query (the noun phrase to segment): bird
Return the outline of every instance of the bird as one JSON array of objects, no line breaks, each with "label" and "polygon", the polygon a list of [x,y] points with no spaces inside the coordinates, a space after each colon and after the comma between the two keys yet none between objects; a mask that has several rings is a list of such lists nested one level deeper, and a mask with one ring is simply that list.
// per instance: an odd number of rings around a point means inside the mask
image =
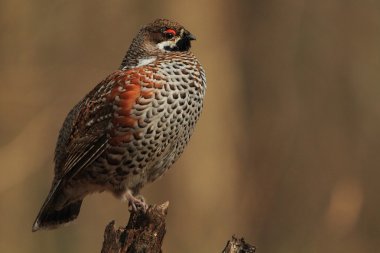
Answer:
[{"label": "bird", "polygon": [[191,136],[202,111],[206,87],[206,77],[205,72],[199,61],[190,50],[192,41],[196,40],[196,37],[176,21],[160,18],[142,27],[132,41],[119,68],[99,83],[73,107],[66,117],[58,135],[54,158],[54,175],[50,191],[38,214],[32,227],[32,232],[43,229],[53,229],[70,222],[78,217],[83,200],[87,195],[98,192],[110,192],[116,197],[129,203],[129,209],[146,211],[148,206],[143,198],[138,195],[143,186],[160,178],[181,155]]}]

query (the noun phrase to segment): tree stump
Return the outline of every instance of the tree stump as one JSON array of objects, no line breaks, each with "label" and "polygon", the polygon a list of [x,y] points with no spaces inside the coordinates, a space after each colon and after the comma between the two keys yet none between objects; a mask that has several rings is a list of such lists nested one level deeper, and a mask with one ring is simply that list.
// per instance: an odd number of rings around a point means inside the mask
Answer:
[{"label": "tree stump", "polygon": [[[141,211],[132,211],[127,226],[123,227],[115,228],[115,222],[111,221],[105,228],[103,245],[101,253],[158,253],[162,252],[161,248],[166,231],[166,226],[165,221],[169,204],[169,202],[165,202],[164,204],[158,205],[150,205],[145,213]],[[255,252],[255,247],[245,243],[244,238],[238,239],[233,236],[232,240],[228,241],[226,246],[222,253],[251,253]]]},{"label": "tree stump", "polygon": [[161,247],[166,230],[165,225],[165,220],[167,213],[167,209],[169,205],[169,201],[161,205],[150,205],[145,213],[141,211],[132,211],[127,226],[123,227],[115,228],[115,222],[111,221],[105,228],[104,239],[102,253],[124,253],[128,252],[145,253],[157,253],[161,252]]}]

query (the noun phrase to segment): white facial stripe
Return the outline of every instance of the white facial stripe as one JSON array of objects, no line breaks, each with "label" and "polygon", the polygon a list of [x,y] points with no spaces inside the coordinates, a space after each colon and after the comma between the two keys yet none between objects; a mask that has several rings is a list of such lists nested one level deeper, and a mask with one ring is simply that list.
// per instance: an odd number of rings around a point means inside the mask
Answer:
[{"label": "white facial stripe", "polygon": [[138,63],[136,67],[138,67],[142,66],[147,65],[153,62],[158,58],[154,56],[153,57],[147,58],[139,59]]},{"label": "white facial stripe", "polygon": [[176,45],[176,44],[180,39],[180,37],[176,37],[174,40],[164,41],[157,44],[157,47],[162,51],[166,51],[165,48],[166,47],[174,48]]},{"label": "white facial stripe", "polygon": [[172,48],[174,46],[172,41],[165,41],[158,43],[157,46],[160,50],[165,51],[164,47],[165,48],[166,47],[170,47]]}]

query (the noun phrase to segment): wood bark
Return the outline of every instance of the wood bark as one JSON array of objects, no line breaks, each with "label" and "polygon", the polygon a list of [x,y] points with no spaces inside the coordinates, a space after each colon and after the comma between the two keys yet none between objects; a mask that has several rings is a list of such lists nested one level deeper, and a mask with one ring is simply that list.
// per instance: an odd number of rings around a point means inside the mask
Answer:
[{"label": "wood bark", "polygon": [[[169,202],[166,202],[160,205],[150,205],[145,213],[141,211],[132,211],[127,225],[124,227],[115,228],[115,221],[111,221],[105,228],[103,245],[101,253],[158,253],[162,252],[162,245],[166,230],[166,219]],[[222,253],[251,253],[255,252],[255,247],[246,243],[243,238],[240,239],[233,236],[231,240],[228,241]]]},{"label": "wood bark", "polygon": [[238,238],[234,236],[232,236],[232,239],[227,242],[227,244],[222,252],[223,253],[254,253],[256,249],[255,246],[249,244],[245,242],[244,238]]}]

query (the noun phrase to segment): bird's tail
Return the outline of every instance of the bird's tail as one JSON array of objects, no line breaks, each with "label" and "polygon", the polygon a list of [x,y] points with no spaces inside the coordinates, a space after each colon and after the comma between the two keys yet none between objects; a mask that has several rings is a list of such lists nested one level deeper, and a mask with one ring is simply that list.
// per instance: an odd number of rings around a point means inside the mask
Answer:
[{"label": "bird's tail", "polygon": [[59,205],[59,198],[61,197],[62,191],[60,188],[60,182],[59,182],[53,186],[40,211],[33,225],[32,230],[34,232],[41,229],[52,229],[76,219],[80,211],[81,205],[83,200],[81,199],[63,206]]}]

